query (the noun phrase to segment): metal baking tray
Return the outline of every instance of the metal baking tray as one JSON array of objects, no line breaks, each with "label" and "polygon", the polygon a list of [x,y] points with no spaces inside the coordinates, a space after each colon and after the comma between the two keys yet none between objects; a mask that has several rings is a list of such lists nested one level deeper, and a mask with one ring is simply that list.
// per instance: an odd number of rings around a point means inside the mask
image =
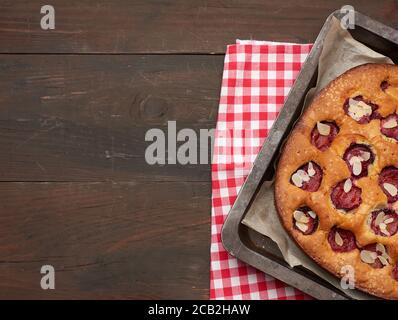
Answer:
[{"label": "metal baking tray", "polygon": [[[247,227],[241,223],[262,184],[267,181],[271,181],[274,175],[274,166],[282,144],[302,111],[304,99],[309,89],[315,86],[317,78],[317,72],[319,59],[323,46],[324,39],[331,26],[332,17],[336,17],[340,22],[344,15],[338,9],[328,17],[318,36],[310,53],[288,96],[282,109],[256,159],[253,168],[242,187],[234,204],[222,228],[222,242],[225,248],[230,254],[256,268],[318,299],[324,299],[343,300],[350,299],[344,292],[336,288],[310,271],[302,267],[291,268],[284,260],[282,255],[277,246],[271,239]],[[356,11],[355,16],[355,29],[348,29],[353,38],[374,50],[391,58],[394,62],[398,64],[398,32],[394,29],[372,19]],[[376,298],[369,295],[369,299]],[[284,132],[283,136],[279,132]]]}]

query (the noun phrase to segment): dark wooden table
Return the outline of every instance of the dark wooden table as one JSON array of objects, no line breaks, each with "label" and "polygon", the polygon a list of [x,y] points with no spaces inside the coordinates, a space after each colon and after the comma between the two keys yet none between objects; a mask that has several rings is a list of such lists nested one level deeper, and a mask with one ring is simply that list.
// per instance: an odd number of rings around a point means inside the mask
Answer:
[{"label": "dark wooden table", "polygon": [[[262,39],[305,43],[313,41],[329,13],[343,5],[346,1],[251,0],[243,1],[212,0],[206,1],[117,0],[113,1],[57,0],[48,1],[55,9],[56,30],[42,31],[40,25],[42,0],[0,0],[0,298],[188,298],[207,299],[209,295],[209,259],[211,192],[210,165],[148,165],[143,157],[148,144],[143,137],[149,128],[160,128],[166,131],[167,121],[176,120],[178,128],[206,129],[215,127],[225,47],[237,39]],[[398,27],[398,1],[384,0],[377,1],[359,0],[350,2],[358,10],[394,27]],[[44,291],[40,286],[40,267],[46,264],[54,265],[56,273],[56,289]]]}]

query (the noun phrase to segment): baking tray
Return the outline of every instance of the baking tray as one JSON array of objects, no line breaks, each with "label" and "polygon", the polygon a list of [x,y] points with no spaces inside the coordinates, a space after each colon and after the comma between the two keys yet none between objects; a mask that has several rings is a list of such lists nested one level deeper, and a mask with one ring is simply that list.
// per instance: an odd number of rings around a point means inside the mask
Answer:
[{"label": "baking tray", "polygon": [[[277,245],[269,238],[256,232],[241,223],[262,184],[273,179],[275,165],[282,143],[289,133],[302,111],[304,99],[309,89],[316,85],[319,58],[322,51],[324,39],[331,26],[332,18],[336,17],[340,22],[344,15],[338,9],[327,18],[295,82],[286,100],[284,105],[256,159],[253,167],[239,193],[234,205],[230,211],[222,229],[222,242],[225,248],[230,254],[256,268],[318,299],[324,299],[343,300],[350,299],[344,292],[336,288],[310,271],[301,266],[292,268],[285,262]],[[391,58],[397,64],[398,62],[398,32],[394,29],[372,19],[358,12],[355,12],[355,28],[348,30],[353,38],[380,53]],[[369,295],[369,299],[376,298]]]}]

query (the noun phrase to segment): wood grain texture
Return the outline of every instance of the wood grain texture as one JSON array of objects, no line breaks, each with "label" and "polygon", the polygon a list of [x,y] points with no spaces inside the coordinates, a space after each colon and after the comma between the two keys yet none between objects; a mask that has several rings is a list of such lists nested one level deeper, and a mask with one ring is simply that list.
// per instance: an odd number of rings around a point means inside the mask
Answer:
[{"label": "wood grain texture", "polygon": [[[210,234],[209,221],[210,204],[209,200],[210,186],[207,182],[194,183],[180,182],[159,183],[133,182],[103,183],[0,183],[0,298],[84,298],[123,298],[163,298],[176,299],[197,298],[206,299],[208,294],[209,275],[208,271]],[[46,264],[53,265],[56,271],[56,289],[44,291],[40,287],[40,267]]]},{"label": "wood grain texture", "polygon": [[[313,42],[328,14],[347,3],[342,0],[331,1],[259,0],[240,1],[232,0],[165,1],[159,0],[52,0],[56,13],[56,30],[46,31],[40,29],[40,8],[44,3],[37,0],[23,1],[1,0],[0,8],[0,298],[68,298],[79,299],[134,298],[207,299],[209,294],[209,257],[211,193],[210,165],[182,165],[149,166],[144,159],[146,130],[154,127],[166,130],[167,120],[176,120],[178,128],[214,128],[216,120],[225,46],[237,38],[299,42]],[[354,0],[350,3],[358,10],[394,27],[398,26],[397,20],[398,6],[395,0]],[[40,266],[51,263],[56,269],[56,291],[40,290]]]},{"label": "wood grain texture", "polygon": [[[180,0],[121,0],[109,1],[55,0],[51,1],[56,13],[56,29],[44,32],[40,27],[40,7],[44,4],[38,0],[23,1],[3,0],[0,4],[0,52],[81,53],[224,53],[226,45],[234,42],[236,38],[297,42],[301,43],[313,41],[327,16],[333,11],[346,4],[346,0],[299,0],[286,0],[282,2],[277,0],[250,0],[246,1],[226,0],[198,0],[194,1]],[[353,0],[349,2],[356,10],[380,20],[393,27],[398,27],[398,3],[393,0],[370,1],[366,0]]]},{"label": "wood grain texture", "polygon": [[[178,128],[211,128],[215,126],[223,58],[218,56],[164,56],[142,55],[125,56],[39,55],[0,55],[0,187],[0,298],[147,299],[151,298],[176,299],[207,299],[209,288],[210,194],[210,165],[183,165],[150,166],[145,162],[144,153],[150,142],[145,142],[145,133],[152,128],[160,128],[167,133],[167,121],[176,120]],[[40,288],[40,267],[45,264],[54,265],[56,272],[56,291],[45,291]]]},{"label": "wood grain texture", "polygon": [[223,59],[217,56],[114,56],[2,55],[0,61],[0,147],[4,152],[0,153],[0,181],[128,181],[132,179],[159,181],[210,181],[210,165],[148,165],[143,155],[150,142],[145,141],[145,133],[152,128],[160,128],[167,134],[167,121],[177,121],[177,129],[192,128],[199,135],[200,129],[210,129],[215,127]]},{"label": "wood grain texture", "polygon": [[[167,133],[167,120],[177,120],[178,127],[208,128],[214,127],[222,65],[222,57],[150,56],[114,56],[4,55],[0,57],[2,71],[0,75],[0,157],[2,181],[24,181],[20,183],[1,183],[1,244],[0,248],[1,298],[204,298],[208,297],[209,267],[210,174],[208,165],[193,165],[149,166],[144,159],[145,148],[150,144],[144,140],[146,131],[152,127],[161,128]],[[56,291],[42,291],[39,285],[42,264],[52,264],[56,270]]]}]

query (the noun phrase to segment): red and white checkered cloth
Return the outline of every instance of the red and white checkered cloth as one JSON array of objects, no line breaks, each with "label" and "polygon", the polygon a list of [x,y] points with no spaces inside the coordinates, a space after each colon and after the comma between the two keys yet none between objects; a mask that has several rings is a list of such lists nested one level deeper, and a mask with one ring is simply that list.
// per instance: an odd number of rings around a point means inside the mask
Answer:
[{"label": "red and white checkered cloth", "polygon": [[228,46],[225,60],[217,126],[215,136],[212,169],[212,219],[211,242],[210,299],[305,299],[310,298],[297,290],[253,268],[229,255],[223,247],[221,240],[221,231],[224,221],[236,198],[239,191],[247,176],[268,132],[277,116],[291,87],[312,47],[312,44],[289,44],[254,41],[238,41],[235,45]]}]

